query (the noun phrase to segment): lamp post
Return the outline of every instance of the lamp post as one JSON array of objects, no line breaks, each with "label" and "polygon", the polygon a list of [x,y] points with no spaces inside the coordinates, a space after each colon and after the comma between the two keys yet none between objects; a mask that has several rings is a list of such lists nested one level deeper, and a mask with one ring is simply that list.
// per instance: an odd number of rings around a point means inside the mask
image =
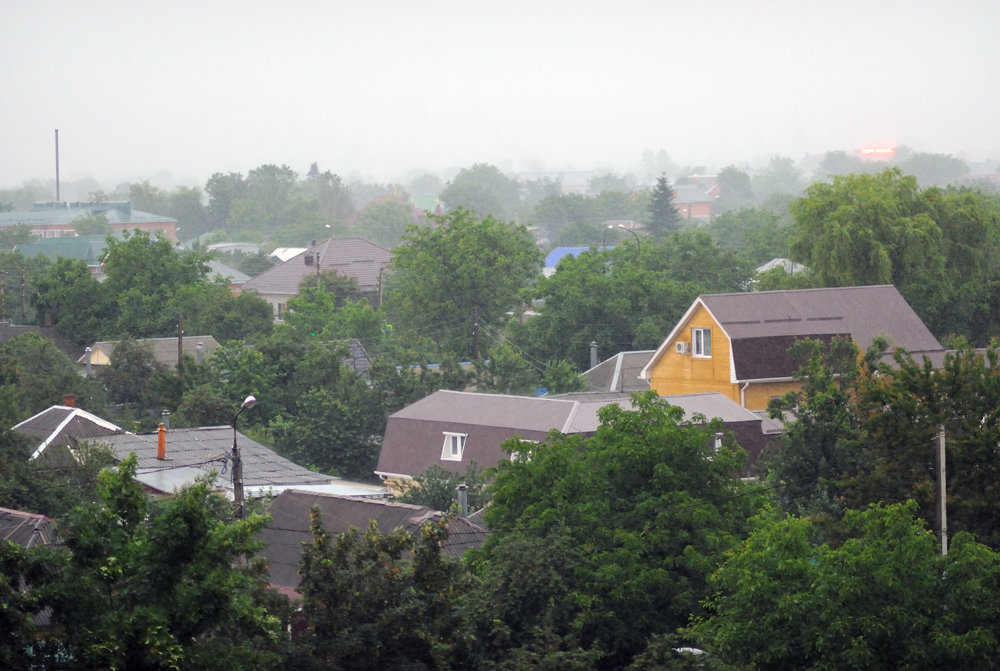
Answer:
[{"label": "lamp post", "polygon": [[635,231],[630,228],[626,227],[623,223],[618,223],[617,228],[624,230],[630,233],[635,237],[637,245],[637,258],[641,258],[641,252],[640,239],[638,235]]},{"label": "lamp post", "polygon": [[234,516],[237,521],[244,519],[244,494],[243,489],[242,466],[237,440],[237,423],[240,413],[244,410],[251,407],[255,404],[256,400],[255,396],[249,395],[245,399],[238,410],[235,414],[233,420],[233,440],[232,455],[233,467],[232,472],[234,496]]}]

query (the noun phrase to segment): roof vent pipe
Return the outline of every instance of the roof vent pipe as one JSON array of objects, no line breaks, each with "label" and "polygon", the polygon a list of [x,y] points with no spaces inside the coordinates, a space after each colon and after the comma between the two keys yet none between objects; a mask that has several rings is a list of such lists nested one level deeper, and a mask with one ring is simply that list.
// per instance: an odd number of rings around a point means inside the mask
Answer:
[{"label": "roof vent pipe", "polygon": [[458,494],[458,500],[461,518],[468,518],[468,498],[467,485],[463,483],[457,486]]},{"label": "roof vent pipe", "polygon": [[158,435],[158,444],[157,459],[161,460],[165,460],[166,436],[166,426],[161,422],[159,426]]},{"label": "roof vent pipe", "polygon": [[591,341],[590,346],[590,367],[593,368],[597,366],[598,364],[597,349],[597,345],[596,341]]},{"label": "roof vent pipe", "polygon": [[161,414],[162,419],[162,423],[166,429],[170,429],[170,413],[168,409],[164,409]]}]

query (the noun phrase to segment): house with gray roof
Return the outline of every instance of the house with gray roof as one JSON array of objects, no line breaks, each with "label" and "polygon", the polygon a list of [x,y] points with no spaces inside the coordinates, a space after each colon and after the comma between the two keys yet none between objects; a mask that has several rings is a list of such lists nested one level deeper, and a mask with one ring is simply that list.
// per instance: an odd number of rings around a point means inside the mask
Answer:
[{"label": "house with gray roof", "polygon": [[65,463],[65,460],[73,458],[79,448],[89,443],[99,442],[103,437],[124,433],[122,428],[83,409],[68,404],[52,406],[15,425],[11,430],[27,437],[32,441],[30,458]]},{"label": "house with gray roof", "polygon": [[[550,433],[593,435],[600,425],[599,410],[612,404],[632,410],[631,394],[608,392],[569,394],[551,397],[532,397],[439,390],[391,415],[388,420],[376,471],[390,488],[403,489],[406,481],[434,466],[462,474],[474,463],[484,468],[493,466],[510,457],[501,447],[504,441],[516,437],[527,441],[543,442]],[[728,430],[736,433],[750,460],[755,459],[766,439],[761,428],[761,419],[718,393],[663,397],[666,402],[682,408],[686,417],[721,418]]]},{"label": "house with gray roof", "polygon": [[242,292],[253,291],[272,304],[276,321],[281,321],[287,308],[287,301],[298,294],[300,285],[305,278],[318,277],[322,271],[336,271],[339,275],[354,279],[362,292],[376,297],[381,291],[384,273],[392,262],[392,253],[387,249],[360,237],[347,237],[329,239],[298,253],[287,260],[257,275],[238,288]]},{"label": "house with gray roof", "polygon": [[[332,534],[345,533],[353,527],[363,532],[374,521],[380,531],[387,533],[400,528],[415,535],[426,522],[440,520],[444,514],[423,506],[368,498],[340,496],[290,489],[282,492],[272,501],[268,511],[272,521],[260,532],[259,538],[266,544],[260,553],[268,562],[271,585],[290,597],[295,598],[299,580],[298,570],[303,544],[311,541],[310,516],[314,506],[320,510],[323,528]],[[480,547],[487,536],[482,528],[462,517],[453,517],[448,524],[448,537],[443,547],[444,555],[458,557],[469,549]]]},{"label": "house with gray roof", "polygon": [[796,341],[809,338],[828,343],[837,338],[848,339],[864,351],[877,336],[887,338],[891,347],[904,349],[917,359],[925,355],[933,362],[942,362],[945,350],[893,285],[866,286],[701,295],[697,298],[641,371],[640,377],[661,395],[717,391],[749,410],[765,410],[770,399],[801,388],[801,383],[793,376],[800,363],[789,355],[789,350]]},{"label": "house with gray roof", "polygon": [[[116,460],[123,460],[133,453],[137,456],[136,478],[150,494],[167,495],[211,473],[217,474],[214,487],[230,498],[234,498],[231,467],[234,430],[231,426],[210,427],[162,429],[164,446],[162,459],[160,455],[160,431],[136,434],[128,433],[104,437],[101,442],[110,447]],[[243,467],[244,495],[250,498],[276,494],[286,489],[295,488],[352,496],[386,496],[385,487],[352,482],[315,472],[294,463],[237,431],[235,435]]]}]

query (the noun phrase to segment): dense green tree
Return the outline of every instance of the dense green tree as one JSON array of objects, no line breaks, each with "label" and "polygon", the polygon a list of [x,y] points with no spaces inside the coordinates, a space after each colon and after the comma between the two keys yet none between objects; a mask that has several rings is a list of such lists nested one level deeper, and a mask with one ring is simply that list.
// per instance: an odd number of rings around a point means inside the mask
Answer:
[{"label": "dense green tree", "polygon": [[949,155],[913,152],[897,162],[898,168],[905,174],[914,176],[922,187],[939,186],[944,186],[969,173],[970,169],[967,162]]},{"label": "dense green tree", "polygon": [[894,283],[932,331],[940,336],[953,332],[973,339],[978,344],[985,344],[999,323],[992,289],[999,273],[994,263],[1000,243],[1000,230],[997,226],[1000,202],[996,197],[966,190],[919,189],[916,180],[894,168],[875,175],[851,175],[835,177],[831,184],[816,183],[791,207],[796,221],[790,247],[793,256],[807,265],[822,286],[840,286],[886,283]]},{"label": "dense green tree", "polygon": [[712,207],[713,215],[720,214],[734,210],[749,207],[753,200],[753,195],[750,176],[732,164],[723,168],[719,173],[717,179],[719,194]]},{"label": "dense green tree", "polygon": [[388,671],[475,668],[468,656],[468,629],[454,603],[467,590],[469,581],[461,564],[443,555],[443,545],[447,535],[447,519],[427,522],[416,536],[402,529],[380,531],[374,523],[364,533],[356,529],[335,536],[323,529],[319,511],[312,511],[312,541],[304,546],[300,567],[302,608],[308,626],[295,638],[298,645],[289,668]]},{"label": "dense green tree", "polygon": [[355,207],[351,190],[345,185],[340,177],[328,170],[320,172],[317,164],[313,162],[307,176],[307,186],[311,189],[318,206],[319,213],[323,216],[327,223],[331,223],[336,232],[343,233],[355,217]]},{"label": "dense green tree", "polygon": [[846,519],[850,536],[841,543],[824,543],[809,520],[766,516],[757,519],[755,532],[712,575],[712,585],[720,592],[707,603],[711,615],[695,624],[691,633],[726,662],[750,668],[815,669],[866,669],[885,668],[940,669],[997,668],[996,653],[1000,638],[994,607],[1000,595],[1000,557],[965,534],[956,537],[948,556],[939,555],[935,537],[912,514],[913,506],[899,504],[849,512]]},{"label": "dense green tree", "polygon": [[733,250],[720,249],[704,232],[685,231],[660,241],[644,237],[640,247],[621,245],[612,250],[588,250],[575,257],[564,257],[551,277],[539,280],[530,296],[539,303],[537,315],[509,327],[511,340],[533,359],[543,361],[566,360],[582,370],[588,367],[590,342],[596,342],[602,356],[630,350],[656,348],[699,293],[745,290],[752,275],[752,266]]},{"label": "dense green tree", "polygon": [[34,332],[29,332],[17,336],[0,345],[0,389],[5,390],[11,403],[17,408],[18,422],[55,404],[61,404],[66,395],[75,395],[83,406],[99,410],[103,405],[103,394],[92,380],[80,376],[74,362],[50,340]]},{"label": "dense green tree", "polygon": [[[783,419],[787,416],[795,419],[785,425],[786,431],[769,445],[762,456],[768,470],[768,483],[775,488],[777,498],[783,509],[795,515],[829,514],[838,519],[842,511],[844,482],[858,473],[862,467],[864,433],[856,406],[850,400],[858,373],[856,345],[848,341],[834,340],[827,344],[811,339],[798,341],[788,352],[802,363],[796,375],[803,383],[802,390],[771,401],[769,408],[772,416]],[[883,353],[883,349],[877,348],[866,358],[867,362]]]},{"label": "dense green tree", "polygon": [[371,201],[360,212],[355,223],[355,231],[366,239],[388,249],[395,247],[401,242],[402,238],[408,227],[417,223],[413,206],[396,198],[390,197]]},{"label": "dense green tree", "polygon": [[154,373],[163,367],[157,361],[151,349],[126,335],[116,343],[111,355],[109,365],[101,368],[97,373],[97,378],[102,381],[112,401],[134,405],[142,403],[147,397],[149,383]]},{"label": "dense green tree", "polygon": [[209,229],[221,229],[227,225],[234,204],[243,198],[247,187],[246,182],[241,173],[215,173],[206,181],[205,190],[209,198],[208,211],[208,219],[210,223]]},{"label": "dense green tree", "polygon": [[721,247],[741,251],[749,261],[756,265],[762,264],[775,258],[788,257],[788,243],[792,232],[791,221],[783,221],[776,213],[760,208],[750,208],[728,211],[713,217],[706,230]]},{"label": "dense green tree", "polygon": [[48,319],[79,346],[95,342],[108,335],[106,331],[113,316],[113,294],[104,286],[96,280],[82,260],[59,258],[37,278],[31,302],[36,311],[37,320],[41,325]]},{"label": "dense green tree", "polygon": [[510,220],[516,214],[520,200],[520,187],[515,179],[507,176],[496,167],[488,164],[476,164],[469,168],[464,168],[450,181],[440,193],[440,197],[449,210],[461,209],[473,212],[480,218],[484,219],[490,217],[500,220]]},{"label": "dense green tree", "polygon": [[220,342],[231,340],[242,340],[250,342],[268,335],[273,328],[273,310],[270,303],[253,292],[234,294],[223,284],[203,282],[178,287],[165,308],[168,313],[181,316],[184,331],[191,335],[210,335]]},{"label": "dense green tree", "polygon": [[876,173],[881,169],[882,164],[878,162],[866,161],[857,155],[838,150],[827,152],[819,163],[817,171],[818,175],[827,180],[837,175]]},{"label": "dense green tree", "polygon": [[516,441],[507,444],[519,457],[498,464],[486,521],[492,533],[474,560],[488,591],[495,590],[494,570],[502,572],[506,548],[529,547],[534,540],[551,551],[555,564],[545,573],[559,577],[549,585],[545,575],[530,578],[534,592],[523,604],[502,597],[481,599],[480,631],[502,630],[519,642],[530,638],[533,631],[551,631],[568,649],[599,650],[603,656],[594,669],[622,669],[643,649],[654,634],[670,633],[700,611],[700,602],[707,594],[706,578],[727,549],[733,548],[745,537],[746,521],[760,503],[738,474],[746,455],[727,437],[716,451],[710,438],[722,429],[717,420],[699,428],[681,424],[682,410],[668,405],[651,393],[633,397],[634,411],[609,405],[600,412],[601,425],[594,437],[552,435],[543,445]]},{"label": "dense green tree", "polygon": [[215,512],[229,509],[205,481],[182,490],[160,505],[151,503],[136,480],[135,457],[122,461],[116,470],[101,471],[96,502],[76,509],[65,526],[65,544],[54,560],[58,572],[44,584],[36,586],[59,627],[48,634],[62,645],[63,661],[59,668],[200,669],[271,669],[278,659],[282,620],[265,609],[266,573],[255,567],[239,567],[237,559],[257,549],[253,537],[267,520],[256,514],[238,522],[222,521]]},{"label": "dense green tree", "polygon": [[805,185],[800,171],[795,165],[794,160],[788,157],[774,156],[770,159],[767,167],[751,178],[751,189],[759,204],[770,196],[778,194],[795,197],[801,193]]},{"label": "dense green tree", "polygon": [[463,357],[479,358],[481,352],[478,336],[481,325],[496,325],[508,310],[516,307],[518,292],[539,274],[542,256],[525,227],[500,221],[488,216],[481,219],[466,210],[458,210],[434,219],[430,227],[413,227],[405,237],[405,243],[394,250],[394,271],[391,275],[386,307],[396,321],[431,337],[445,348]]},{"label": "dense green tree", "polygon": [[647,228],[654,237],[661,237],[678,229],[681,224],[681,218],[674,205],[674,189],[666,175],[662,174],[658,178],[651,197],[649,215],[647,221]]},{"label": "dense green tree", "polygon": [[207,270],[206,257],[197,253],[179,254],[166,238],[153,238],[143,231],[133,233],[125,232],[121,240],[109,237],[102,258],[105,267],[106,277],[103,286],[108,295],[117,301],[117,320],[113,332],[143,337],[172,335],[176,330],[177,314],[167,309],[169,301],[182,286],[203,282]]}]

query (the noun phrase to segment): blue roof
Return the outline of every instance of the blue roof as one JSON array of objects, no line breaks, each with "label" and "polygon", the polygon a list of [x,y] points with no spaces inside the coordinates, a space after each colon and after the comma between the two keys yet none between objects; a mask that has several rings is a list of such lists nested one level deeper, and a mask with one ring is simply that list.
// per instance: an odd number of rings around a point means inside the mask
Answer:
[{"label": "blue roof", "polygon": [[589,247],[557,247],[548,254],[545,259],[545,268],[555,268],[559,260],[567,255],[578,256],[583,252],[591,248]]}]

